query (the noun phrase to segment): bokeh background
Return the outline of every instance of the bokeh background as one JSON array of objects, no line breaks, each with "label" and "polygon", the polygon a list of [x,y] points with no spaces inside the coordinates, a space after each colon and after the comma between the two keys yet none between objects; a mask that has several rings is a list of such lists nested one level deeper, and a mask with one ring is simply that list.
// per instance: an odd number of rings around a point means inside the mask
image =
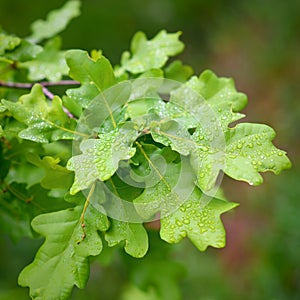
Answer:
[{"label": "bokeh background", "polygon": [[[236,209],[223,217],[227,232],[227,247],[221,250],[211,249],[203,253],[198,252],[188,241],[176,246],[164,245],[164,251],[176,261],[179,267],[169,271],[180,278],[179,284],[184,300],[248,299],[253,300],[300,300],[300,168],[299,164],[300,96],[300,0],[226,0],[142,0],[102,0],[85,0],[82,6],[82,16],[72,21],[62,36],[64,48],[101,49],[114,65],[119,62],[121,53],[129,47],[130,39],[136,31],[143,30],[150,38],[163,28],[171,32],[181,30],[186,49],[180,57],[185,63],[191,65],[197,75],[208,67],[220,76],[233,77],[239,90],[248,94],[249,104],[244,111],[247,115],[246,121],[265,123],[275,128],[278,134],[274,144],[288,152],[294,167],[278,176],[271,174],[264,174],[265,183],[261,186],[253,187],[225,178],[224,187],[228,199],[242,204]],[[132,287],[126,292],[127,277],[142,276],[142,264],[147,262],[147,257],[142,263],[126,258],[111,257],[109,253],[102,261],[93,263],[90,282],[84,291],[75,290],[71,299],[104,299],[141,300],[146,298]],[[14,242],[0,230],[0,300],[29,299],[27,289],[17,288],[17,275],[24,266],[30,262],[41,241],[22,240]],[[0,0],[0,25],[8,32],[24,37],[30,33],[30,23],[39,18],[44,18],[50,10],[60,7],[65,1],[59,0],[44,1],[26,0]],[[156,234],[152,233],[152,250],[155,252]],[[172,295],[174,288],[170,282],[168,294]],[[160,252],[154,257],[164,258]],[[153,278],[158,275],[153,272]]]}]

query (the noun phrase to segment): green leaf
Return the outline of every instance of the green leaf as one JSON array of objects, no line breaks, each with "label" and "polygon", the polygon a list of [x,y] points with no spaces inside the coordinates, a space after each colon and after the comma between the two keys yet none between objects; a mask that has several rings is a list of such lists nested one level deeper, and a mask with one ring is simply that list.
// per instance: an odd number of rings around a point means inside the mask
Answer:
[{"label": "green leaf", "polygon": [[172,150],[176,151],[183,155],[188,155],[193,150],[195,146],[193,141],[192,141],[190,133],[176,121],[171,120],[166,122],[152,122],[150,129],[151,134],[153,138],[156,142],[160,143],[166,146],[171,146]]},{"label": "green leaf", "polygon": [[65,52],[59,50],[61,46],[61,40],[58,36],[48,41],[45,46],[42,52],[38,53],[34,60],[19,63],[19,67],[28,69],[29,73],[28,78],[32,81],[37,81],[41,80],[46,79],[50,81],[59,81],[63,75],[68,75],[68,68],[64,58]]},{"label": "green leaf", "polygon": [[[158,148],[153,145],[149,146],[138,143],[141,154],[144,158],[145,162],[140,164],[135,172],[145,183],[145,188],[141,195],[133,200],[136,209],[140,216],[146,220],[152,219],[155,214],[160,213],[161,218],[179,207],[193,191],[195,186],[194,177],[188,162],[183,156],[180,163],[173,162],[168,160],[168,157],[172,157],[169,152]],[[137,179],[136,178],[133,173],[133,179]]]},{"label": "green leaf", "polygon": [[[180,124],[183,128],[190,129],[197,127],[199,124],[199,118],[196,118],[196,114],[195,110],[202,105],[198,101],[192,105],[188,104],[185,108],[183,101],[191,95],[187,93],[188,96],[181,94],[178,100],[174,101],[174,96],[172,100],[172,91],[170,100],[174,102],[168,102],[166,103],[162,101],[158,103],[154,108],[153,111],[158,115],[162,122],[165,122],[173,120]],[[196,96],[193,91],[191,97]],[[192,106],[196,104],[198,106]],[[192,90],[188,89],[189,92]]]},{"label": "green leaf", "polygon": [[233,80],[229,78],[219,78],[211,71],[207,70],[202,73],[199,78],[193,77],[188,83],[189,87],[196,91],[204,98],[206,102],[212,110],[215,118],[218,120],[214,121],[213,117],[207,122],[214,123],[222,129],[226,130],[229,124],[240,119],[244,117],[244,115],[239,113],[247,104],[247,98],[245,94],[236,91]]},{"label": "green leaf", "polygon": [[193,67],[191,67],[187,65],[183,65],[183,63],[179,60],[175,60],[177,61],[174,61],[169,65],[165,68],[165,77],[169,79],[174,80],[181,82],[185,82],[192,76],[194,72],[192,68]]},{"label": "green leaf", "polygon": [[[166,145],[170,145],[175,150],[185,155],[191,153],[191,163],[197,175],[197,184],[204,191],[210,190],[214,185],[221,170],[233,178],[246,181],[255,185],[262,183],[262,178],[259,173],[270,170],[277,174],[282,170],[289,167],[289,161],[280,150],[277,156],[277,150],[270,142],[274,137],[273,130],[264,126],[253,124],[238,125],[235,130],[228,127],[230,123],[239,119],[243,115],[236,113],[245,106],[247,100],[245,95],[237,92],[231,79],[219,78],[210,71],[204,71],[199,78],[193,77],[178,89],[171,93],[170,103],[161,106],[161,116],[165,119],[171,118],[178,121],[171,126],[172,122],[161,123],[154,130],[153,139]],[[248,144],[254,146],[235,151],[230,148],[243,147],[236,140],[231,147],[230,135],[237,130],[241,139],[249,139]],[[249,142],[255,134],[260,135],[262,149],[255,141]],[[192,143],[189,135],[181,126],[188,128],[197,128],[192,135]],[[265,166],[255,166],[256,160]],[[160,132],[161,126],[165,126],[164,130]],[[263,153],[268,153],[269,159]],[[180,148],[185,145],[186,149]]]},{"label": "green leaf", "polygon": [[119,161],[122,160],[128,159],[135,154],[135,149],[131,146],[139,134],[132,123],[128,123],[120,128],[116,128],[112,131],[107,133],[100,133],[97,139],[88,139],[83,141],[80,146],[81,154],[71,158],[68,163],[67,168],[75,172],[75,181],[71,189],[71,194],[75,194],[79,191],[89,187],[94,182],[98,179],[102,181],[108,180],[115,172],[118,168]]},{"label": "green leaf", "polygon": [[2,104],[7,108],[15,119],[22,123],[26,124],[28,128],[22,130],[19,134],[20,138],[31,140],[35,142],[44,143],[53,140],[53,141],[61,139],[72,139],[74,134],[75,122],[74,120],[68,118],[62,108],[62,104],[61,99],[57,96],[54,97],[50,106],[47,102],[42,90],[42,85],[37,84],[32,87],[31,93],[20,97],[18,102],[14,103],[6,100],[2,100]]},{"label": "green leaf", "polygon": [[136,121],[138,119],[146,119],[150,113],[150,110],[157,105],[159,105],[159,102],[162,102],[162,100],[158,98],[148,97],[144,98],[131,101],[128,103],[126,112],[128,116],[129,117],[130,117],[132,121]]},{"label": "green leaf", "polygon": [[6,51],[12,50],[16,48],[21,42],[21,39],[17,37],[9,35],[8,35],[1,33],[0,36],[0,55],[4,55]]},{"label": "green leaf", "polygon": [[134,74],[141,73],[151,69],[158,69],[165,65],[169,57],[174,56],[182,51],[184,47],[183,43],[179,39],[181,32],[170,34],[163,30],[162,30],[151,40],[147,40],[147,38],[143,32],[139,32],[135,34],[131,43],[131,57],[128,51],[122,54],[122,68]]},{"label": "green leaf", "polygon": [[6,182],[9,183],[17,182],[18,183],[22,183],[26,184],[27,189],[28,188],[40,182],[42,176],[44,175],[43,170],[29,163],[28,162],[26,158],[26,152],[20,152],[24,155],[23,159],[21,159],[18,161],[14,161],[12,164],[8,174],[6,178]]},{"label": "green leaf", "polygon": [[105,238],[109,246],[111,247],[116,245],[125,240],[124,250],[130,255],[138,258],[143,257],[146,253],[148,249],[148,238],[147,233],[145,229],[142,224],[125,222],[113,219],[112,218],[111,223],[109,230],[105,234]]},{"label": "green leaf", "polygon": [[195,90],[200,93],[203,98],[208,101],[210,105],[212,105],[215,110],[218,110],[218,108],[223,106],[223,103],[230,103],[233,112],[238,112],[242,110],[246,106],[247,102],[247,96],[243,93],[237,92],[234,83],[233,79],[229,78],[217,77],[211,70],[206,70],[200,75],[198,80],[194,76],[189,83],[191,88]]},{"label": "green leaf", "polygon": [[70,70],[69,74],[71,78],[80,82],[83,85],[79,88],[67,90],[67,95],[74,100],[78,102],[85,108],[90,104],[91,100],[95,98],[99,93],[115,84],[116,82],[113,69],[109,61],[105,57],[101,55],[94,59],[88,55],[87,51],[77,50],[69,50],[66,54],[66,60]]},{"label": "green leaf", "polygon": [[230,123],[239,119],[244,116],[236,112],[242,109],[247,104],[247,99],[245,95],[237,92],[231,79],[225,78],[218,78],[212,71],[204,71],[199,77],[193,76],[192,78],[177,89],[171,92],[170,103],[167,103],[164,111],[165,117],[169,115],[170,118],[174,118],[181,121],[191,128],[191,126],[196,127],[200,125],[203,126],[210,127],[210,123],[220,127],[222,129],[226,129]]},{"label": "green leaf", "polygon": [[226,134],[226,166],[224,172],[231,177],[237,180],[242,180],[254,185],[258,185],[262,183],[263,179],[259,173],[260,172],[272,171],[273,173],[278,174],[283,170],[291,167],[291,163],[286,156],[286,152],[278,149],[271,142],[275,137],[275,131],[269,126],[262,124],[256,124],[242,123],[229,130]]},{"label": "green leaf", "polygon": [[73,0],[65,3],[65,5],[60,8],[49,13],[46,20],[38,20],[33,23],[31,27],[32,33],[28,38],[30,40],[36,43],[40,42],[44,39],[47,39],[56,35],[65,29],[69,22],[74,18],[80,15],[80,8],[81,2],[79,1]]},{"label": "green leaf", "polygon": [[74,79],[82,83],[90,83],[95,85],[100,92],[109,87],[113,85],[115,81],[113,69],[109,61],[102,54],[95,59],[89,56],[87,52],[82,50],[69,50],[66,54],[66,58],[68,65],[70,69],[69,75]]},{"label": "green leaf", "polygon": [[81,116],[82,112],[82,106],[76,101],[74,99],[67,96],[63,96],[62,99],[64,107],[65,107],[74,115],[79,118]]},{"label": "green leaf", "polygon": [[196,188],[190,198],[181,205],[179,209],[162,219],[161,220],[161,225],[160,234],[162,239],[170,243],[177,243],[185,237],[188,237],[200,251],[205,251],[208,246],[220,248],[225,246],[225,231],[220,218],[220,214],[225,212],[237,206],[238,204],[212,198],[207,205],[203,205],[200,199],[202,195],[201,191]]},{"label": "green leaf", "polygon": [[33,44],[26,40],[22,39],[20,44],[15,48],[11,51],[5,53],[5,57],[9,59],[14,61],[23,62],[34,59],[37,55],[43,51],[43,49],[41,46]]},{"label": "green leaf", "polygon": [[[22,286],[28,286],[30,289],[30,296],[35,299],[67,299],[74,285],[83,289],[89,276],[89,256],[95,256],[101,253],[102,247],[102,242],[97,230],[104,231],[108,228],[108,219],[91,205],[84,211],[84,199],[80,196],[75,198],[77,205],[73,208],[37,216],[32,222],[32,226],[34,230],[42,235],[46,238],[44,243],[39,249],[33,262],[21,271],[18,282]],[[84,228],[81,218],[84,213]]]},{"label": "green leaf", "polygon": [[41,186],[46,189],[61,189],[68,190],[71,186],[73,182],[73,174],[63,166],[59,165],[60,159],[58,158],[54,158],[50,156],[45,156],[41,160],[39,156],[29,152],[26,156],[27,156],[28,161],[43,170],[45,174],[40,180]]},{"label": "green leaf", "polygon": [[198,147],[191,155],[191,163],[197,175],[197,184],[203,191],[211,189],[221,169],[229,176],[237,180],[245,181],[252,185],[258,185],[262,183],[263,179],[259,172],[273,171],[276,175],[283,170],[289,168],[291,164],[284,151],[277,149],[271,142],[275,136],[274,130],[269,126],[261,124],[242,123],[233,128],[228,128],[225,134],[225,144],[222,143],[213,145],[203,137],[201,131],[195,131],[193,138]]}]

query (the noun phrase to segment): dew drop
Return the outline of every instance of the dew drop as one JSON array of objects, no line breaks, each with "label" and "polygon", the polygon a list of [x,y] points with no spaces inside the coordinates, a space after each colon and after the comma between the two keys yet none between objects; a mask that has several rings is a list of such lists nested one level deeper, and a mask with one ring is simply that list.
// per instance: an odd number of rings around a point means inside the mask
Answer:
[{"label": "dew drop", "polygon": [[181,221],[177,220],[176,219],[176,224],[179,226],[183,226],[183,223]]},{"label": "dew drop", "polygon": [[205,146],[201,146],[199,147],[202,151],[206,152],[210,149],[209,148]]}]

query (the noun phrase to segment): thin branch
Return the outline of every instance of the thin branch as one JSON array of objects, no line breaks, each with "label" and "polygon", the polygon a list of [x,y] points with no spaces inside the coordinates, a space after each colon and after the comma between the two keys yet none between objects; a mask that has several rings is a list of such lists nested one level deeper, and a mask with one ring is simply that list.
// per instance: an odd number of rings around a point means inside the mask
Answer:
[{"label": "thin branch", "polygon": [[37,83],[43,86],[43,87],[56,86],[75,85],[79,85],[80,83],[76,81],[72,80],[60,80],[62,81],[50,82],[46,81],[31,83],[24,83],[10,82],[0,81],[0,86],[12,88],[14,88],[29,89],[33,87],[33,85]]},{"label": "thin branch", "polygon": [[43,86],[42,88],[43,92],[47,98],[48,97],[51,101],[54,97],[54,94],[47,89],[47,88]]},{"label": "thin branch", "polygon": [[[30,89],[32,88],[34,84],[38,83],[42,86],[44,95],[51,100],[54,98],[54,94],[46,87],[56,86],[77,85],[81,84],[80,83],[76,81],[72,80],[63,80],[59,81],[53,82],[42,81],[44,82],[28,83],[24,83],[10,82],[0,81],[0,86],[5,87],[11,88],[26,89]],[[67,114],[69,118],[75,118],[75,117],[68,109],[63,106],[63,111]]]},{"label": "thin branch", "polygon": [[81,83],[73,80],[60,80],[62,81],[50,82],[47,81],[41,82],[38,83],[42,85],[43,86],[56,86],[73,85],[78,85]]},{"label": "thin branch", "polygon": [[29,89],[31,89],[33,85],[34,84],[28,83],[22,83],[8,82],[0,81],[0,86],[11,88]]}]

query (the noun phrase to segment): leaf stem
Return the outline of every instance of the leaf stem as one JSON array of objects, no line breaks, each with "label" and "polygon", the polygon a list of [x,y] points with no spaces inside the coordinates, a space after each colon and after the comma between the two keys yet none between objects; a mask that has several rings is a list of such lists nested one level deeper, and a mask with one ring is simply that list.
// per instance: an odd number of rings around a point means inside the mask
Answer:
[{"label": "leaf stem", "polygon": [[85,229],[86,225],[84,220],[86,211],[89,205],[90,201],[91,198],[95,190],[95,188],[96,184],[94,183],[91,188],[88,195],[84,205],[82,213],[80,219],[82,231],[83,231],[82,240],[84,240],[86,236],[86,231]]},{"label": "leaf stem", "polygon": [[43,120],[46,122],[51,125],[64,131],[68,132],[84,137],[89,138],[90,136],[90,135],[76,131],[74,131],[70,129],[60,126],[56,124],[55,123],[48,120]]}]

